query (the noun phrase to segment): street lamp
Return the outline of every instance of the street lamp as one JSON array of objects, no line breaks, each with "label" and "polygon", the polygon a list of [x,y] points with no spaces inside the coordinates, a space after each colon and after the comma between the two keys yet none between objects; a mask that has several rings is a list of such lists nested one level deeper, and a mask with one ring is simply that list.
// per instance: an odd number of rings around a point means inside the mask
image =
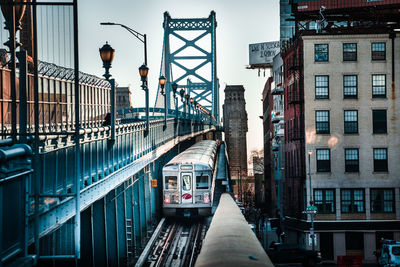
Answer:
[{"label": "street lamp", "polygon": [[310,199],[309,203],[311,207],[313,204],[313,198],[311,182],[311,169],[310,160],[311,162],[312,149],[310,149],[307,151],[308,155],[308,164],[309,168],[308,169],[309,183]]},{"label": "street lamp", "polygon": [[197,122],[199,118],[198,114],[199,114],[198,104],[197,101],[194,101],[194,106],[196,113],[196,120]]},{"label": "street lamp", "polygon": [[5,21],[5,29],[9,31],[10,35],[9,40],[4,44],[10,48],[10,53],[12,53],[14,48],[22,45],[15,40],[17,31],[22,29],[21,25],[21,21],[24,15],[26,8],[26,4],[27,0],[9,0],[7,1],[2,1],[1,8]]},{"label": "street lamp", "polygon": [[16,39],[17,31],[21,29],[21,21],[24,14],[26,8],[25,4],[26,0],[10,0],[6,1],[2,0],[0,5],[5,21],[5,29],[9,31],[9,39],[4,45],[8,46],[11,58],[11,59],[8,65],[11,70],[10,80],[11,98],[11,119],[12,123],[11,128],[11,136],[14,142],[16,138],[17,128],[17,117],[17,107],[16,98],[17,100],[16,91],[16,67],[17,69],[16,60],[16,48],[21,45]]},{"label": "street lamp", "polygon": [[174,82],[172,85],[173,92],[175,103],[175,112],[176,122],[178,118],[178,100],[176,96],[178,85],[178,84]]},{"label": "street lamp", "polygon": [[159,77],[159,82],[161,89],[161,93],[164,97],[164,123],[163,130],[165,130],[167,126],[167,95],[164,89],[166,83],[166,79],[163,75]]},{"label": "street lamp", "polygon": [[146,126],[145,135],[146,137],[149,131],[149,97],[147,81],[148,68],[147,65],[147,43],[146,34],[142,34],[132,29],[125,25],[119,23],[107,22],[103,22],[99,24],[102,25],[113,25],[120,26],[127,30],[128,31],[144,44],[144,64],[139,68],[139,72],[141,77],[142,84],[141,88],[145,91],[146,95]]},{"label": "street lamp", "polygon": [[[192,107],[193,113],[194,115],[194,111],[195,113],[193,102],[194,104],[194,99],[192,98],[190,98],[190,106]],[[192,117],[193,117],[193,116],[192,115]]]},{"label": "street lamp", "polygon": [[110,107],[110,115],[111,137],[111,141],[115,141],[115,81],[114,79],[110,79],[111,76],[109,72],[114,56],[115,50],[106,42],[99,50],[100,55],[101,59],[103,62],[103,68],[105,68],[105,74],[103,74],[103,75],[110,84],[111,86],[110,95],[111,93],[110,100],[111,100]]},{"label": "street lamp", "polygon": [[124,28],[128,31],[144,44],[144,65],[148,66],[147,65],[147,43],[146,34],[142,34],[132,29],[125,25],[117,23],[107,22],[103,22],[99,24],[102,25],[113,25],[120,26]]},{"label": "street lamp", "polygon": [[146,137],[149,131],[149,94],[147,84],[147,77],[149,69],[144,63],[140,68],[139,66],[139,73],[141,78],[142,84],[141,86],[144,91],[145,91],[146,109],[146,126],[145,135]]},{"label": "street lamp", "polygon": [[317,207],[312,204],[314,204],[313,199],[312,187],[311,182],[311,167],[310,163],[311,161],[312,149],[310,149],[307,151],[308,155],[308,168],[309,183],[310,199],[309,204],[310,204],[307,208],[305,213],[308,214],[310,214],[311,218],[310,239],[311,237],[312,245],[312,250],[315,251],[315,240],[314,235],[315,237],[314,230],[314,217],[317,212]]},{"label": "street lamp", "polygon": [[185,95],[185,91],[186,90],[182,89],[180,91],[181,100],[183,104],[184,110],[184,117],[186,120],[186,106],[185,102],[184,98],[185,100],[184,93]]},{"label": "street lamp", "polygon": [[190,110],[189,101],[190,95],[188,92],[185,96],[186,104],[188,108],[188,117],[190,121]]}]

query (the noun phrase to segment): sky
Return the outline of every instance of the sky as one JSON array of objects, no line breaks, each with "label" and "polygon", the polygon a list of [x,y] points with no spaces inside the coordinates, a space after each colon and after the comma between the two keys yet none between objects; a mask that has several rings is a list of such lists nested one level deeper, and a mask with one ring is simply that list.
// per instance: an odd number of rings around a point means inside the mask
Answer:
[{"label": "sky", "polygon": [[79,45],[80,67],[81,71],[100,76],[104,73],[98,50],[106,41],[115,49],[115,56],[110,71],[119,86],[131,86],[133,107],[145,106],[144,93],[139,87],[141,83],[138,71],[138,67],[144,62],[143,49],[143,44],[123,28],[116,26],[101,26],[100,22],[111,22],[120,23],[147,35],[149,78],[150,106],[154,105],[160,70],[163,39],[163,12],[168,11],[172,18],[207,18],[213,9],[216,13],[217,27],[216,31],[217,49],[217,73],[220,83],[220,91],[221,115],[224,98],[224,90],[226,85],[243,85],[245,89],[246,108],[248,115],[247,149],[250,156],[250,151],[263,148],[263,136],[262,121],[259,117],[262,113],[262,90],[269,74],[268,70],[259,77],[257,70],[249,70],[245,68],[248,63],[248,44],[279,40],[279,0],[148,0],[144,1],[130,0],[82,0],[78,2],[79,22]]}]

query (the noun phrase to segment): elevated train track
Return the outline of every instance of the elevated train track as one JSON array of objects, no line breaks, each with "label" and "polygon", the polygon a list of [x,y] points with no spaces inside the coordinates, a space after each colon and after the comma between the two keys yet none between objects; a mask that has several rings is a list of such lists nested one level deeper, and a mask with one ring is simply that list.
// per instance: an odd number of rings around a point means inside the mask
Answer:
[{"label": "elevated train track", "polygon": [[151,267],[168,266],[180,267],[181,266],[194,266],[196,260],[201,248],[201,245],[206,233],[207,227],[206,219],[204,218],[194,221],[183,221],[162,219],[157,230],[153,235],[152,240],[154,242],[149,242],[136,264],[135,266],[147,266]]}]

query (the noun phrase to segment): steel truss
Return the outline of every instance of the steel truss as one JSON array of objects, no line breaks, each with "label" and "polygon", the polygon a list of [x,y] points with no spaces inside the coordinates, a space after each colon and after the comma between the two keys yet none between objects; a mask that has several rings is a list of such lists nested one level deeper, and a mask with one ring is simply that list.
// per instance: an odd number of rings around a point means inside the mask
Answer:
[{"label": "steel truss", "polygon": [[[167,104],[168,109],[175,107],[171,84],[175,82],[178,84],[178,95],[181,88],[185,89],[195,101],[199,103],[213,115],[219,121],[219,84],[216,69],[216,13],[212,10],[208,18],[189,18],[173,19],[168,12],[164,12],[164,37],[160,75],[164,75],[167,80],[166,90]],[[182,46],[174,50],[171,50],[171,35],[184,42]],[[210,52],[196,43],[203,39],[208,38],[210,35],[211,47]],[[163,106],[163,97],[161,94],[161,89],[159,86],[155,107],[159,107]],[[207,71],[212,79],[206,78],[197,72],[204,67],[207,68],[207,63],[211,66]],[[188,48],[196,51],[198,55],[180,55],[180,53]],[[183,70],[183,74],[177,77],[173,77],[173,66]],[[197,35],[192,39],[186,38],[181,34],[188,31],[192,31],[193,35]],[[180,100],[178,106],[179,111],[184,111],[184,106]],[[192,82],[191,77],[201,82]],[[188,64],[196,64],[190,66]]]}]

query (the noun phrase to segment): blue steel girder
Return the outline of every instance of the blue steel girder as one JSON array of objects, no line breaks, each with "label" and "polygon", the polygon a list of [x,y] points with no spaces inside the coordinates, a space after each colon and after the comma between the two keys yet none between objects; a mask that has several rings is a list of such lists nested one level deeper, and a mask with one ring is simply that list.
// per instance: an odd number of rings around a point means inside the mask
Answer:
[{"label": "blue steel girder", "polygon": [[[215,12],[212,10],[208,18],[189,18],[172,19],[168,12],[164,12],[164,37],[160,75],[164,75],[168,81],[165,90],[167,101],[167,108],[170,109],[175,106],[171,86],[174,82],[178,84],[178,93],[180,88],[184,88],[187,93],[194,93],[190,96],[199,103],[213,115],[219,121],[219,85],[216,70],[216,24]],[[208,51],[196,43],[210,35],[211,45]],[[161,90],[159,86],[156,98],[155,107],[164,107],[164,98],[161,94]],[[170,41],[171,35],[183,42],[181,46],[172,51]],[[198,55],[180,55],[180,53],[189,48],[195,50]],[[181,33],[186,31],[200,31],[193,34],[193,39],[186,38]],[[209,78],[204,77],[197,71],[206,69]],[[185,86],[184,79],[190,80],[192,78],[199,80],[201,82],[188,82]],[[180,68],[180,75],[174,78],[174,69]],[[183,105],[179,104],[178,109],[183,112]],[[210,67],[206,66],[210,62]]]}]

